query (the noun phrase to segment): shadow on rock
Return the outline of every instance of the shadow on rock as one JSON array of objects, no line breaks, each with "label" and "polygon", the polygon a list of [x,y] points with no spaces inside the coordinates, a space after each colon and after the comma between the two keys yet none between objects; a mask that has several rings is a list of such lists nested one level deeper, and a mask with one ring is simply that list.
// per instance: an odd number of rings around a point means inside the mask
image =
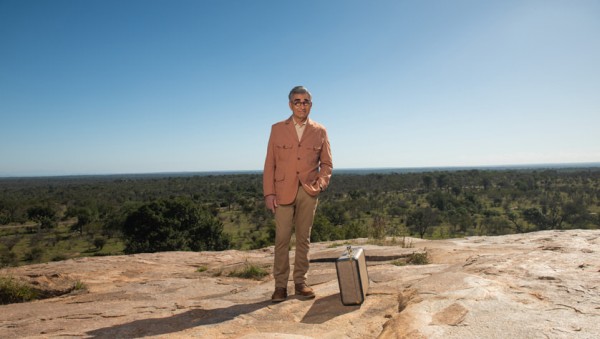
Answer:
[{"label": "shadow on rock", "polygon": [[322,324],[334,318],[360,309],[360,306],[345,306],[341,303],[340,294],[339,293],[320,299],[316,300],[300,322],[310,324]]},{"label": "shadow on rock", "polygon": [[191,328],[206,325],[221,323],[232,319],[243,314],[247,314],[271,305],[271,301],[267,300],[252,304],[241,304],[223,308],[204,310],[206,309],[195,309],[191,310],[165,318],[151,318],[139,320],[124,324],[94,330],[87,333],[93,338],[135,338],[147,336],[165,335],[182,331]]}]

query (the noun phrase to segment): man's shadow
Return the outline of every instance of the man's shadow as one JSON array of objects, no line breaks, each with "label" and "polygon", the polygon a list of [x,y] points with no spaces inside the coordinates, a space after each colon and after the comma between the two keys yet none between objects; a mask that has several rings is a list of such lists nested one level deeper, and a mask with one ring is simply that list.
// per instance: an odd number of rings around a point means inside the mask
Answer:
[{"label": "man's shadow", "polygon": [[86,333],[93,338],[136,338],[146,336],[166,335],[166,334],[179,332],[191,328],[199,326],[220,323],[230,320],[242,314],[248,314],[272,304],[270,300],[267,300],[252,304],[239,304],[224,308],[204,310],[206,309],[194,309],[165,318],[153,318],[138,320],[129,323],[98,329]]}]

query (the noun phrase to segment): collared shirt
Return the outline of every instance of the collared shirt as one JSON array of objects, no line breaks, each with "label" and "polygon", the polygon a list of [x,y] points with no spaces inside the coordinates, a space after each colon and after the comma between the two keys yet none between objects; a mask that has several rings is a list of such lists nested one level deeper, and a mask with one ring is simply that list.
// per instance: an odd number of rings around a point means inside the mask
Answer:
[{"label": "collared shirt", "polygon": [[292,116],[292,121],[293,121],[297,134],[299,142],[300,141],[304,132],[308,119],[301,123],[297,123],[293,117]]}]

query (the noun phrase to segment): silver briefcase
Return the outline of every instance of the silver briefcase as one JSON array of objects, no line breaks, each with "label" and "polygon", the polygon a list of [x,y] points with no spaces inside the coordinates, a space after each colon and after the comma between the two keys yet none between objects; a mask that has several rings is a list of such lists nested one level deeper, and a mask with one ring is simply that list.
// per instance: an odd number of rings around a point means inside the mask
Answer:
[{"label": "silver briefcase", "polygon": [[369,286],[369,281],[366,263],[366,259],[365,254],[362,248],[352,248],[351,246],[347,246],[346,252],[336,260],[336,267],[342,304],[347,305],[361,305],[365,300]]}]

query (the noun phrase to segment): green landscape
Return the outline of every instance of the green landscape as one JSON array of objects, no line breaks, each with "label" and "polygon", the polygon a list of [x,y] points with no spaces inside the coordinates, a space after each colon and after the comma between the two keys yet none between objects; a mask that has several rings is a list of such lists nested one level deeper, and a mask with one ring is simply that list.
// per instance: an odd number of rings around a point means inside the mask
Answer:
[{"label": "green landscape", "polygon": [[[262,177],[260,173],[227,174],[117,175],[96,176],[0,178],[0,268],[89,256],[99,256],[176,250],[195,251],[234,249],[244,250],[261,248],[273,245],[275,225],[271,214],[265,208],[262,196]],[[488,235],[498,235],[546,230],[577,229],[598,229],[600,225],[600,167],[562,168],[434,170],[415,172],[334,172],[329,189],[321,195],[311,238],[313,242],[365,238],[375,243],[385,241],[390,243],[408,236],[432,239]]]}]

